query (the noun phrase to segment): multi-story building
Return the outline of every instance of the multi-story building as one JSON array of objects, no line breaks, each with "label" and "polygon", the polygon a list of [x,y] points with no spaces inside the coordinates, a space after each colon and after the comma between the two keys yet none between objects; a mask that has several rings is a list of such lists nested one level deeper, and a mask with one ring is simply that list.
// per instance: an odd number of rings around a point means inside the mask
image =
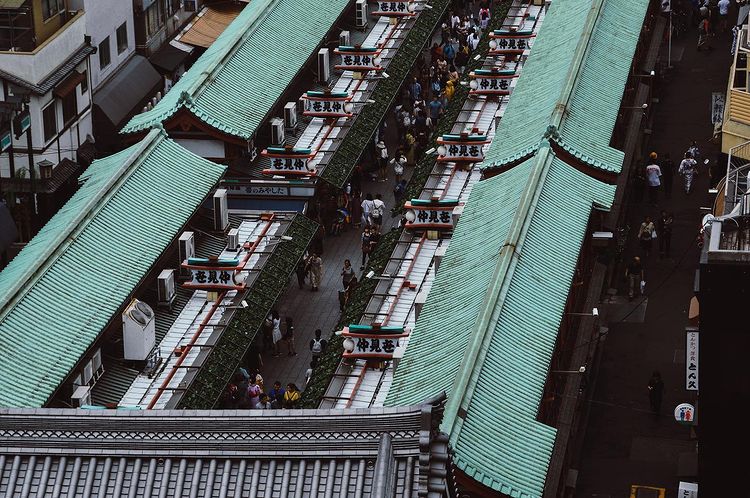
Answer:
[{"label": "multi-story building", "polygon": [[69,0],[19,0],[2,2],[0,12],[0,65],[2,124],[0,155],[0,177],[3,195],[9,202],[19,229],[21,240],[27,240],[56,210],[75,188],[75,179],[82,163],[89,162],[90,148],[86,143],[92,132],[91,109],[91,84],[89,58],[96,50],[86,32],[86,15],[83,10],[73,9]]},{"label": "multi-story building", "polygon": [[152,55],[189,19],[201,8],[204,0],[133,0],[135,17],[135,30],[136,48],[138,52],[146,56]]}]

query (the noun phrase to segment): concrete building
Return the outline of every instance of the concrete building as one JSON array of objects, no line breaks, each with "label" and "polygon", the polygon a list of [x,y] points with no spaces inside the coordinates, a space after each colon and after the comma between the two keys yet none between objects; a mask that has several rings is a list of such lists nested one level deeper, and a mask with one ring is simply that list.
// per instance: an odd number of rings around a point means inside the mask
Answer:
[{"label": "concrete building", "polygon": [[3,2],[4,25],[0,27],[0,39],[5,40],[0,53],[0,80],[3,86],[0,102],[2,109],[2,153],[0,157],[0,178],[3,184],[2,191],[6,198],[13,197],[11,204],[22,240],[28,240],[37,228],[54,213],[56,209],[75,187],[70,181],[90,159],[90,148],[85,144],[92,132],[91,109],[91,89],[89,56],[97,51],[86,35],[86,13],[82,10],[69,10],[68,2],[29,1]]}]

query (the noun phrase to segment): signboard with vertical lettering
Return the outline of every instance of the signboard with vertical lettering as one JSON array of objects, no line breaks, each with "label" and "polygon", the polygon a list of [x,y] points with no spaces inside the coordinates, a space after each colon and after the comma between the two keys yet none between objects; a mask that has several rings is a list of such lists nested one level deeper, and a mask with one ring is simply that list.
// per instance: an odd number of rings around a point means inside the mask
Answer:
[{"label": "signboard with vertical lettering", "polygon": [[697,329],[693,328],[687,328],[686,333],[686,390],[697,391],[699,390],[699,380],[698,376],[699,372],[699,333]]}]

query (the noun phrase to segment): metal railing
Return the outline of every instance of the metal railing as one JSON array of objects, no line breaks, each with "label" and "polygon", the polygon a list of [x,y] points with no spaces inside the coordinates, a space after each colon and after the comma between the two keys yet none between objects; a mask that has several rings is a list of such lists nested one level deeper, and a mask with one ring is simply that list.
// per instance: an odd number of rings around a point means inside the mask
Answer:
[{"label": "metal railing", "polygon": [[727,174],[724,183],[724,203],[723,214],[730,213],[742,200],[743,196],[749,192],[748,176],[750,173],[750,141],[730,148],[727,169]]}]

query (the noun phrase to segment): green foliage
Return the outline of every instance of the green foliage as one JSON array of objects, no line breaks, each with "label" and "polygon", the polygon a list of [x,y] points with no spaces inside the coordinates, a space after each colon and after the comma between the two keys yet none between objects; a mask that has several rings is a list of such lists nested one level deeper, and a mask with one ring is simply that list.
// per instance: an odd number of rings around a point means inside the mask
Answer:
[{"label": "green foliage", "polygon": [[360,161],[364,150],[396,98],[403,83],[411,71],[418,57],[430,40],[432,34],[447,10],[451,0],[433,0],[431,4],[433,8],[422,11],[387,67],[389,78],[380,81],[369,98],[376,102],[363,107],[349,130],[337,148],[320,177],[338,188],[342,187],[356,164]]},{"label": "green foliage", "polygon": [[238,367],[259,330],[262,323],[285,288],[289,277],[295,270],[297,265],[318,228],[317,224],[301,215],[297,215],[284,233],[293,239],[277,245],[273,253],[266,262],[245,298],[248,304],[247,308],[236,310],[229,325],[219,339],[178,405],[182,409],[211,409],[219,399],[225,387]]}]

